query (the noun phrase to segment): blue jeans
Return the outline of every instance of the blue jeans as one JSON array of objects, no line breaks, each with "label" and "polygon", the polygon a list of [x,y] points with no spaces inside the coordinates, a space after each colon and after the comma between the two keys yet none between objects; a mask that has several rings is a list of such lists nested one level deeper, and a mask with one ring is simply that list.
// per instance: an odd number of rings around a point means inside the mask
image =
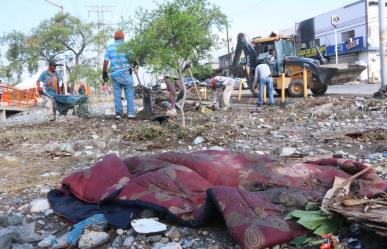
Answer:
[{"label": "blue jeans", "polygon": [[274,104],[273,89],[273,80],[271,77],[267,77],[267,78],[259,80],[260,88],[259,93],[258,104],[263,104],[263,101],[264,87],[266,84],[268,94],[269,96],[269,102],[270,104]]},{"label": "blue jeans", "polygon": [[123,88],[127,102],[127,114],[130,115],[134,115],[135,113],[134,92],[133,81],[132,76],[128,73],[130,72],[125,72],[121,74],[116,76],[112,76],[112,83],[114,96],[115,112],[118,113],[122,114],[123,112],[123,108],[121,98],[121,94]]}]

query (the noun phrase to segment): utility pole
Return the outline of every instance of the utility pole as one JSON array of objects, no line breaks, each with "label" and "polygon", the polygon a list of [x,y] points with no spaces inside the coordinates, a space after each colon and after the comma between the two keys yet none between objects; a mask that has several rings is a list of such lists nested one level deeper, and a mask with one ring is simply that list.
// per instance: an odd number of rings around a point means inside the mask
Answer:
[{"label": "utility pole", "polygon": [[[64,90],[65,94],[69,93],[67,91],[67,72],[65,54],[65,50],[62,54],[63,58],[62,57],[64,66],[63,73],[63,78]],[[62,20],[62,26],[64,26],[64,9],[63,5],[60,5],[53,2],[49,0],[43,0],[58,8],[60,8],[63,19]]]},{"label": "utility pole", "polygon": [[228,51],[227,55],[228,67],[227,72],[227,76],[230,76],[230,66],[231,62],[229,61],[231,61],[230,46],[229,34],[228,29],[228,20],[226,23],[226,31],[227,47],[227,51]]},{"label": "utility pole", "polygon": [[[105,13],[108,13],[113,11],[111,10],[115,7],[112,5],[89,5],[91,6],[86,6],[88,9],[88,14],[92,13],[96,14],[97,22],[96,20],[97,28],[98,33],[101,29],[103,27],[107,25],[112,25],[110,24],[106,24],[104,20],[105,20],[105,16],[104,18]],[[98,55],[96,63],[96,66],[97,70],[100,66],[100,63],[101,59],[102,49],[101,45],[98,43],[97,51]]]},{"label": "utility pole", "polygon": [[385,63],[385,51],[386,43],[384,27],[385,28],[384,18],[385,0],[380,0],[378,1],[379,15],[379,25],[380,51],[380,64],[381,84],[381,89],[384,89],[386,82],[387,70]]}]

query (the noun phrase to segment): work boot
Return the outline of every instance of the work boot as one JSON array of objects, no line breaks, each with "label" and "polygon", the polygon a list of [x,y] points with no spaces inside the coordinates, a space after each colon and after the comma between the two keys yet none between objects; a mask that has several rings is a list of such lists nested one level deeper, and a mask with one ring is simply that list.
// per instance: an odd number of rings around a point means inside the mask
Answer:
[{"label": "work boot", "polygon": [[136,118],[136,114],[128,114],[127,118],[128,116],[128,119],[135,119]]},{"label": "work boot", "polygon": [[115,118],[116,120],[120,120],[122,115],[120,114],[122,113],[116,113]]}]

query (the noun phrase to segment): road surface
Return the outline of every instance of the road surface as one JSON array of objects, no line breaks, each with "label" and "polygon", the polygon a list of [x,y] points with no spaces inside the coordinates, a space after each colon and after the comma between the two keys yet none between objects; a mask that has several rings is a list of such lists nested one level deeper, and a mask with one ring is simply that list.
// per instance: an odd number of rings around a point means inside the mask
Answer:
[{"label": "road surface", "polygon": [[359,84],[353,84],[333,85],[329,86],[327,91],[326,94],[329,95],[351,95],[358,96],[371,95],[377,91],[380,87],[380,84],[366,84],[363,83]]}]

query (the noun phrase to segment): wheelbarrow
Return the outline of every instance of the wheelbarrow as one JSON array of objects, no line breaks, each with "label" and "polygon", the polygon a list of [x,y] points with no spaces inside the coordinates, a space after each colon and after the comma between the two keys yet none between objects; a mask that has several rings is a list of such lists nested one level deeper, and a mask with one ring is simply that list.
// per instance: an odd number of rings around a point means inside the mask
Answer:
[{"label": "wheelbarrow", "polygon": [[54,113],[56,113],[56,111],[61,115],[66,116],[69,110],[73,110],[73,113],[78,116],[89,116],[90,114],[88,106],[88,96],[80,95],[82,96],[74,95],[54,95],[52,96],[47,94],[43,94],[47,97],[52,100]]}]

